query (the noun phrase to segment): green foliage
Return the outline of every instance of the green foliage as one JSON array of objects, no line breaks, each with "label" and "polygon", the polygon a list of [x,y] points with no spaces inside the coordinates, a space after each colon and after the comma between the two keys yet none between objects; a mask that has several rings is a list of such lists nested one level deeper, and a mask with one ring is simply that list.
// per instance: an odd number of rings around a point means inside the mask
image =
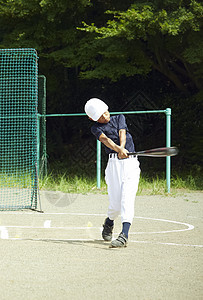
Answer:
[{"label": "green foliage", "polygon": [[[153,70],[157,70],[169,79],[178,89],[186,94],[191,94],[191,87],[197,90],[201,88],[203,79],[202,68],[202,42],[201,22],[203,10],[201,2],[195,0],[179,1],[174,0],[158,1],[136,1],[129,0],[124,3],[120,1],[105,1],[101,2],[86,0],[69,1],[63,0],[15,0],[0,0],[0,46],[4,48],[17,47],[31,47],[37,49],[41,57],[51,60],[67,68],[78,68],[81,78],[92,79],[98,79],[109,78],[115,82],[123,76],[130,77],[134,75],[147,75]],[[95,26],[95,22],[102,26]],[[83,27],[80,26],[83,20]]]},{"label": "green foliage", "polygon": [[[157,108],[172,107],[173,142],[181,149],[177,165],[189,166],[188,172],[192,166],[199,166],[202,162],[202,126],[200,122],[202,106],[203,69],[202,17],[202,2],[195,0],[157,0],[153,1],[139,0],[99,0],[0,0],[0,48],[8,48],[29,47],[37,49],[39,57],[39,72],[47,77],[47,113],[79,112],[83,111],[83,105],[87,98],[93,96],[103,97],[108,100],[111,105],[111,109],[118,109],[140,90],[146,94]],[[89,128],[86,124],[82,124],[80,134],[75,130],[78,120],[60,120],[52,119],[48,124],[48,151],[51,156],[48,160],[66,159],[71,151],[75,141],[78,146],[81,142],[81,136],[86,136]],[[146,142],[150,145],[157,142],[151,138]],[[143,143],[147,138],[143,136]]]},{"label": "green foliage", "polygon": [[[72,35],[72,29],[77,23],[79,16],[81,16],[86,6],[90,5],[90,1],[88,0],[67,1],[63,0],[52,1],[48,0],[32,0],[28,1],[24,0],[0,0],[0,33],[1,47],[25,47],[33,47],[42,52],[42,53],[46,53],[48,49],[52,52],[56,48],[60,49],[62,48],[67,37]],[[67,45],[66,41],[64,45]]]},{"label": "green foliage", "polygon": [[[185,3],[181,0],[177,6],[177,1],[166,1],[161,5],[160,1],[150,2],[146,5],[141,0],[139,4],[132,4],[130,8],[125,11],[105,11],[109,15],[114,17],[106,22],[106,26],[98,27],[93,23],[90,25],[83,21],[83,28],[78,28],[90,35],[98,45],[97,52],[101,54],[100,60],[97,65],[90,63],[87,69],[82,64],[82,76],[88,78],[98,78],[98,73],[104,77],[108,77],[114,80],[116,76],[110,71],[116,62],[117,78],[123,75],[130,76],[134,74],[148,74],[153,68],[164,74],[171,81],[185,94],[190,94],[189,84],[197,88],[201,88],[202,78],[202,59],[201,42],[202,34],[200,30],[203,11],[203,6],[197,1],[192,0]],[[111,63],[107,59],[112,47],[114,49],[111,53]],[[102,39],[104,43],[98,43],[96,39]],[[124,70],[130,70],[129,74]],[[101,52],[102,45],[104,48]],[[96,38],[93,34],[96,33]]]}]

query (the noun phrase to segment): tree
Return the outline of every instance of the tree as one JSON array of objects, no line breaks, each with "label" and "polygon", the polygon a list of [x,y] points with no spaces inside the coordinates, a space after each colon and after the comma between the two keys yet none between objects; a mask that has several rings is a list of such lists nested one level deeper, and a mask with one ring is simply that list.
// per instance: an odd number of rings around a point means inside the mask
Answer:
[{"label": "tree", "polygon": [[31,47],[35,48],[43,54],[46,54],[65,47],[69,42],[74,40],[74,32],[75,26],[81,21],[80,16],[82,16],[86,7],[90,4],[90,0],[78,0],[74,1],[68,0],[28,0],[30,1],[22,0],[0,0],[0,47]]},{"label": "tree", "polygon": [[[118,107],[127,99],[131,97],[130,93],[136,93],[139,89],[143,89],[158,107],[171,107],[173,112],[174,136],[177,142],[181,141],[180,147],[184,150],[184,164],[199,164],[202,146],[200,142],[202,130],[200,118],[202,95],[199,91],[203,87],[202,54],[202,33],[201,29],[202,5],[199,0],[156,0],[152,1],[116,0],[0,0],[0,48],[32,47],[37,50],[39,57],[39,72],[47,77],[47,109],[49,113],[66,112],[81,112],[85,100],[93,94],[103,97],[107,94],[113,107]],[[58,144],[70,144],[73,123],[69,126],[68,121],[55,120],[49,123],[49,132],[51,139],[49,143],[49,150],[55,144],[56,148],[52,151],[55,155],[59,150]],[[78,135],[72,134],[73,140]],[[192,149],[193,154],[189,153],[188,149]],[[60,128],[60,135],[56,129]],[[80,137],[77,144],[81,144]],[[82,130],[87,131],[82,125]]]},{"label": "tree", "polygon": [[[114,81],[118,80],[124,75],[128,77],[139,74],[145,76],[155,69],[161,73],[181,91],[188,95],[200,90],[203,85],[203,73],[202,69],[203,43],[201,27],[201,19],[203,11],[203,7],[199,1],[193,0],[136,1],[130,0],[123,1],[109,0],[78,0],[74,1],[68,0],[15,0],[0,0],[0,47],[32,47],[37,49],[41,57],[47,58],[68,69],[75,68],[80,71],[80,77],[89,79],[96,78],[100,79],[109,78]],[[83,28],[76,30],[80,25],[83,19]],[[95,20],[99,27],[93,24]],[[90,21],[91,25],[87,25]]]},{"label": "tree", "polygon": [[106,11],[106,14],[113,16],[103,27],[98,27],[93,23],[90,25],[83,21],[83,28],[78,28],[88,33],[80,43],[76,57],[75,63],[77,62],[81,69],[81,76],[84,78],[103,78],[108,77],[115,81],[123,75],[130,76],[137,74],[146,75],[153,69],[157,70],[168,78],[183,93],[189,95],[200,90],[203,85],[203,71],[202,67],[203,55],[203,43],[201,27],[201,20],[203,12],[203,7],[199,1],[191,0],[180,1],[174,0],[169,0],[161,1],[157,0],[152,2],[139,1],[132,5],[125,11]]}]

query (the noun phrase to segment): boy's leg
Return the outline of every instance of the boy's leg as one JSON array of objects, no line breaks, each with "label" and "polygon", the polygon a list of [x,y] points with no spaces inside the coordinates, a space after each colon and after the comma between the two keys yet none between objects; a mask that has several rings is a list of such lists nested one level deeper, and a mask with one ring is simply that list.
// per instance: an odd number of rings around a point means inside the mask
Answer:
[{"label": "boy's leg", "polygon": [[121,205],[121,218],[122,224],[126,222],[132,224],[132,223],[134,216],[134,207],[135,199],[138,188],[140,173],[139,163],[136,158],[131,158],[133,159],[126,159],[124,168],[125,170],[124,174],[125,174],[122,186]]},{"label": "boy's leg", "polygon": [[109,202],[108,212],[108,216],[110,220],[115,220],[118,216],[120,214],[121,206],[121,191],[122,191],[121,187],[122,183],[121,172],[121,165],[120,161],[116,158],[111,158],[113,159],[109,159],[106,170],[105,171],[105,178],[107,185],[108,194]]},{"label": "boy's leg", "polygon": [[105,241],[111,241],[112,237],[112,233],[114,225],[114,221],[120,213],[121,206],[120,203],[121,196],[120,177],[120,163],[117,158],[111,158],[113,159],[109,159],[105,172],[105,179],[107,184],[109,201],[108,214],[108,218],[106,218],[104,223],[103,226],[102,236]]},{"label": "boy's leg", "polygon": [[139,163],[136,159],[127,159],[124,163],[124,173],[125,175],[123,179],[124,179],[122,186],[121,207],[122,232],[121,232],[116,240],[112,241],[110,247],[115,248],[121,247],[125,247],[127,246],[128,238],[128,233],[133,220],[134,214],[134,205],[136,194],[137,193],[140,174]]},{"label": "boy's leg", "polygon": [[128,234],[131,224],[132,223],[127,222],[123,222],[122,225],[122,232],[126,237],[128,240]]}]

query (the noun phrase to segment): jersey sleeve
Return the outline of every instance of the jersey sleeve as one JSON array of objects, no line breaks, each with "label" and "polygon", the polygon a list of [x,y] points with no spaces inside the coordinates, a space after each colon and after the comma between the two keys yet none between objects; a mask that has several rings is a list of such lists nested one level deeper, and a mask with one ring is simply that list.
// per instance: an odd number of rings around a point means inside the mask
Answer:
[{"label": "jersey sleeve", "polygon": [[119,114],[118,121],[118,130],[123,129],[125,129],[127,131],[128,130],[126,122],[125,117],[122,113],[120,116]]},{"label": "jersey sleeve", "polygon": [[103,133],[101,129],[101,128],[98,127],[93,125],[91,128],[91,131],[92,133],[96,138],[97,139],[99,140],[100,135]]}]

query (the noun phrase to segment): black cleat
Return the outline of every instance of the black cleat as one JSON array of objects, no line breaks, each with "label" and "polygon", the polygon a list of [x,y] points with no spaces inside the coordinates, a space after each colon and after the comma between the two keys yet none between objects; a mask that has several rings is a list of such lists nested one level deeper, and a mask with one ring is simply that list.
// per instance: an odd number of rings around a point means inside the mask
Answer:
[{"label": "black cleat", "polygon": [[103,227],[102,236],[105,241],[111,241],[112,239],[112,235],[113,227],[115,226],[110,226],[107,224],[106,223],[106,218],[105,221],[103,225]]},{"label": "black cleat", "polygon": [[127,244],[128,240],[124,233],[121,232],[118,237],[118,238],[112,241],[110,246],[108,247],[112,248],[116,248],[127,247]]}]

